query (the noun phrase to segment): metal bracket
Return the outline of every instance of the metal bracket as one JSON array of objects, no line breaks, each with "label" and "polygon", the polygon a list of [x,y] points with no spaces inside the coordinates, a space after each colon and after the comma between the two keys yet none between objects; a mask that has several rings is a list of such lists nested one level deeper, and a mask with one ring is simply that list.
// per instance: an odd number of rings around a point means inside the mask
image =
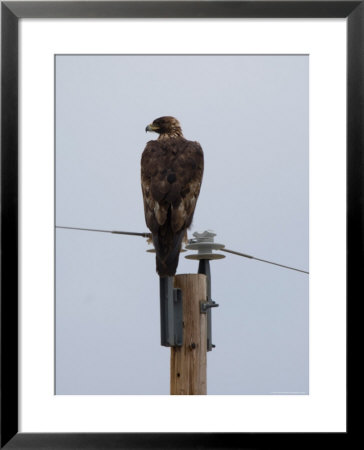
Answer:
[{"label": "metal bracket", "polygon": [[201,313],[207,314],[207,351],[210,351],[216,346],[212,344],[212,321],[211,308],[219,305],[211,300],[211,282],[210,263],[208,259],[200,259],[199,264],[198,273],[204,274],[206,275],[207,289],[207,301],[202,301],[200,305],[200,309]]},{"label": "metal bracket", "polygon": [[200,304],[200,312],[206,314],[210,308],[214,307],[218,307],[220,305],[215,302],[211,300],[209,301],[201,301]]},{"label": "metal bracket", "polygon": [[160,302],[161,336],[161,345],[169,347],[178,347],[182,346],[183,340],[183,320],[182,297],[182,290],[173,287],[173,277],[160,277]]},{"label": "metal bracket", "polygon": [[225,258],[223,257],[226,256],[212,251],[223,249],[225,245],[214,242],[214,237],[217,235],[212,231],[204,231],[203,233],[193,232],[194,239],[191,239],[185,249],[198,250],[198,254],[187,255],[186,258],[189,259],[199,260],[198,274],[206,274],[207,293],[206,291],[207,297],[206,301],[202,301],[200,305],[200,312],[207,315],[207,351],[210,351],[216,346],[212,344],[212,315],[211,308],[219,305],[211,300],[211,283],[210,260]]}]

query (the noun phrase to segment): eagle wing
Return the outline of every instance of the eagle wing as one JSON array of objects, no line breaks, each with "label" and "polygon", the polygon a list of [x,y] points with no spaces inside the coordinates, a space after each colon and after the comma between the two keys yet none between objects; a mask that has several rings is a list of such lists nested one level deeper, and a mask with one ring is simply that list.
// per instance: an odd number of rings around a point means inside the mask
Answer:
[{"label": "eagle wing", "polygon": [[165,225],[170,208],[170,223],[174,232],[188,228],[191,224],[202,181],[203,171],[203,152],[199,143],[179,138],[171,139],[167,142],[153,141],[148,142],[142,155],[141,164],[141,178],[146,224],[152,232],[156,232],[160,226]]},{"label": "eagle wing", "polygon": [[182,240],[186,230],[191,224],[202,181],[204,161],[202,148],[198,142],[189,141],[183,138],[171,138],[165,141],[149,141],[142,155],[141,164],[141,180],[146,224],[152,232],[154,245],[157,253],[157,271],[161,274],[158,270],[158,258],[168,263],[171,259],[175,260],[177,254],[177,262]]}]

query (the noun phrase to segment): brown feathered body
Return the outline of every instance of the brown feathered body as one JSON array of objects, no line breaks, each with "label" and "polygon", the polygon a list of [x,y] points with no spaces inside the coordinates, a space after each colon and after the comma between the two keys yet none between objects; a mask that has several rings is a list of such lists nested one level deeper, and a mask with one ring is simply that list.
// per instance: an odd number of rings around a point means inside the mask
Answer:
[{"label": "brown feathered body", "polygon": [[198,142],[189,141],[180,135],[166,133],[161,135],[158,140],[148,142],[142,155],[141,162],[141,180],[146,224],[151,231],[153,242],[156,252],[156,266],[157,272],[161,277],[174,275],[176,271],[182,242],[188,228],[191,224],[202,181],[204,160],[202,148]]}]

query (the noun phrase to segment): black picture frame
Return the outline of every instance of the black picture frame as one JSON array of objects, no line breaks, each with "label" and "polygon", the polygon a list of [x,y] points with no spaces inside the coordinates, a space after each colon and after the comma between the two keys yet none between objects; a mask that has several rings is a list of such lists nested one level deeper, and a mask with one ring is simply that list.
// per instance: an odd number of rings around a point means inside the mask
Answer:
[{"label": "black picture frame", "polygon": [[364,1],[327,0],[249,1],[231,1],[26,1],[1,1],[1,63],[2,67],[1,84],[1,401],[1,448],[12,449],[84,449],[148,449],[181,448],[192,449],[211,448],[215,449],[271,447],[275,445],[282,447],[296,448],[297,443],[308,445],[314,440],[315,445],[326,444],[330,435],[343,448],[348,447],[350,425],[345,433],[135,433],[18,433],[18,181],[18,22],[20,18],[247,18],[347,18],[347,95],[347,304],[363,297],[363,284],[361,280],[364,269],[363,247],[364,213],[363,209],[364,94]]}]

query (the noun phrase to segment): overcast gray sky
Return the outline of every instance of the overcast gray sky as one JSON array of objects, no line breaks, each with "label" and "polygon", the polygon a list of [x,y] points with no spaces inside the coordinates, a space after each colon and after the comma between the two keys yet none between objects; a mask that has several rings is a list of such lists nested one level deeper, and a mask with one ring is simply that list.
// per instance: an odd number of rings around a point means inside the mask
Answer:
[{"label": "overcast gray sky", "polygon": [[[191,232],[212,229],[217,233],[216,240],[235,250],[308,271],[308,56],[200,55],[191,56],[59,55],[56,59],[56,225],[113,230],[146,232],[140,181],[140,158],[146,142],[158,136],[145,132],[145,126],[161,115],[172,115],[179,118],[186,138],[199,141],[205,153],[205,173]],[[149,247],[144,238],[58,229],[56,233],[56,394],[169,394],[169,348],[160,347],[159,284],[155,269],[154,255],[146,252]],[[224,260],[212,261],[212,297],[221,307],[213,309],[213,342],[217,347],[208,354],[207,394],[245,394],[308,393],[308,275],[228,254]],[[177,273],[197,272],[197,262],[184,259],[182,253]]]}]

